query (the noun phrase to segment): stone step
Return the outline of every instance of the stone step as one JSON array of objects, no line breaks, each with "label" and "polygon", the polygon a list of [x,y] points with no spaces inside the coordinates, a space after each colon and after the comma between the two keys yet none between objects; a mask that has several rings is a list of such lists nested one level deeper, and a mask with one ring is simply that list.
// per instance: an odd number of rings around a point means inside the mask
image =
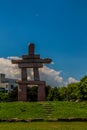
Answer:
[{"label": "stone step", "polygon": [[49,106],[44,106],[44,108],[48,108],[53,109]]},{"label": "stone step", "polygon": [[46,111],[46,112],[45,114],[47,118],[50,118],[52,115],[52,111],[53,111],[51,106],[49,104],[46,104],[45,103],[44,108]]}]

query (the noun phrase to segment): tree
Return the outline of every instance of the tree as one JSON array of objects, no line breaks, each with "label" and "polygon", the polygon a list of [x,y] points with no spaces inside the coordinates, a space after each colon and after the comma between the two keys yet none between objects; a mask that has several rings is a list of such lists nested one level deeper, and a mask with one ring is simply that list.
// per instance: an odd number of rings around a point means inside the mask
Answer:
[{"label": "tree", "polygon": [[7,102],[8,100],[8,93],[0,92],[0,102]]},{"label": "tree", "polygon": [[79,91],[78,87],[79,83],[72,83],[68,85],[67,90],[67,96],[68,100],[77,100],[78,98]]},{"label": "tree", "polygon": [[46,101],[49,94],[51,87],[49,85],[45,87],[45,91],[46,99]]},{"label": "tree", "polygon": [[8,101],[18,101],[18,87],[15,87],[13,90],[8,93]]},{"label": "tree", "polygon": [[78,88],[79,86],[79,96],[78,94],[79,99],[83,100],[87,100],[87,76],[84,76],[80,81]]},{"label": "tree", "polygon": [[52,101],[60,100],[59,99],[59,95],[58,88],[56,87],[52,87],[54,88],[51,88],[48,95],[47,100]]},{"label": "tree", "polygon": [[67,87],[60,87],[59,90],[59,100],[62,101],[66,101],[68,97],[67,92]]}]

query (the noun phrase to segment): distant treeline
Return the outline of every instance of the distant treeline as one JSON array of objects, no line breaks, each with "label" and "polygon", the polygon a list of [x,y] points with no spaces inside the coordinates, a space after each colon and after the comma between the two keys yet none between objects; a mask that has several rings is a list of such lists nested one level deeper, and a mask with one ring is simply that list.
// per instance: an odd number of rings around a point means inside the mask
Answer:
[{"label": "distant treeline", "polygon": [[[87,100],[87,76],[85,76],[77,83],[73,83],[69,84],[66,86],[56,87],[46,86],[45,90],[46,92],[46,100],[49,101],[80,101]],[[11,92],[8,93],[0,92],[0,102],[16,101],[18,100],[18,87],[14,88]],[[37,101],[37,95],[38,87],[34,86],[32,87],[27,89],[27,100],[30,101]]]}]

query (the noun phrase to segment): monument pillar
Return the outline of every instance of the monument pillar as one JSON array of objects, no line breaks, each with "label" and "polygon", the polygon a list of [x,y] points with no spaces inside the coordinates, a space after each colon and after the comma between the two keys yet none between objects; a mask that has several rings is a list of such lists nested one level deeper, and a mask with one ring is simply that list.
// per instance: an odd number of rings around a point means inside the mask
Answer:
[{"label": "monument pillar", "polygon": [[27,81],[27,69],[25,68],[21,68],[21,80],[23,81]]},{"label": "monument pillar", "polygon": [[[18,101],[27,101],[27,85],[25,84],[19,84],[18,87]],[[22,82],[25,81],[27,81],[27,69],[25,68],[21,68],[21,78]]]},{"label": "monument pillar", "polygon": [[45,84],[40,84],[38,87],[38,101],[45,101]]},{"label": "monument pillar", "polygon": [[18,101],[27,101],[27,85],[19,84],[18,89]]},{"label": "monument pillar", "polygon": [[28,51],[29,55],[34,56],[34,51],[35,49],[34,44],[31,44],[31,47],[30,45]]},{"label": "monument pillar", "polygon": [[35,81],[39,81],[40,80],[39,75],[39,73],[38,68],[33,68],[34,78]]}]

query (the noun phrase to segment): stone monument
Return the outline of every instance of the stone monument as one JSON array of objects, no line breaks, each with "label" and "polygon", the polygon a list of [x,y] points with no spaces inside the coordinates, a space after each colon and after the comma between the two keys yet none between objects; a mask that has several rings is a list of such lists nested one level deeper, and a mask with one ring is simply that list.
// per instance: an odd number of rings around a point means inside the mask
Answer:
[{"label": "stone monument", "polygon": [[[39,71],[40,70],[38,69],[43,67],[43,64],[51,63],[52,60],[48,58],[43,59],[39,57],[41,56],[36,54],[35,53],[35,45],[32,43],[30,43],[28,47],[28,55],[23,55],[22,58],[23,59],[13,60],[12,61],[13,64],[18,64],[18,66],[21,70],[21,80],[18,80],[18,101],[27,101],[27,86],[30,85],[37,85],[38,87],[38,99],[36,100],[41,101],[45,101],[45,88],[46,84],[45,81],[40,81]],[[28,81],[27,76],[27,68],[33,68],[34,80],[32,80]]]}]

